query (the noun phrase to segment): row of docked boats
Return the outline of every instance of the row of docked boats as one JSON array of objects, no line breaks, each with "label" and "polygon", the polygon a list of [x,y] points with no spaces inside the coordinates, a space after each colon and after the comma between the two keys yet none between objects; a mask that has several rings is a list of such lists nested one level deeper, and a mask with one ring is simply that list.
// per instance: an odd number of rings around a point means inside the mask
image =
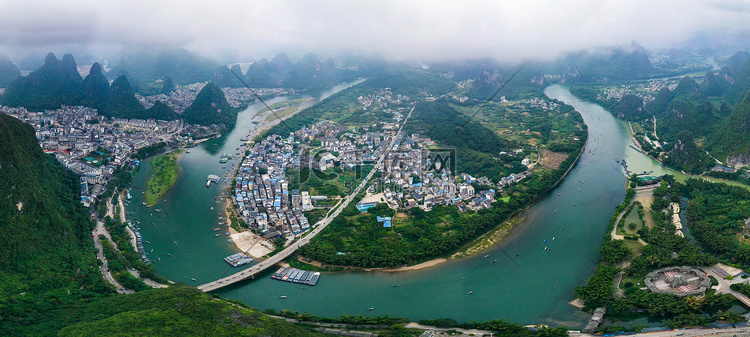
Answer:
[{"label": "row of docked boats", "polygon": [[271,276],[272,279],[294,283],[312,285],[310,286],[315,286],[320,276],[320,272],[316,272],[306,271],[288,267],[282,267],[276,272]]}]

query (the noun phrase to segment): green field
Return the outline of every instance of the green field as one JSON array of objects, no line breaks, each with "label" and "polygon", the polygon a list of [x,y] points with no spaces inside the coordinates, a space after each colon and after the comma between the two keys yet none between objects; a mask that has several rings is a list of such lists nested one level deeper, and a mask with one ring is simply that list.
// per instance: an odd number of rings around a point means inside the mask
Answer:
[{"label": "green field", "polygon": [[[638,230],[644,226],[644,224],[641,220],[638,214],[638,207],[633,207],[629,212],[624,219],[624,223],[623,227],[618,227],[617,234],[624,235],[629,235],[636,234]],[[635,228],[630,228],[631,223],[636,225]]]},{"label": "green field", "polygon": [[153,206],[176,182],[181,170],[177,162],[177,160],[185,150],[184,149],[180,149],[152,159],[151,164],[154,171],[147,183],[145,194],[145,199],[148,206]]},{"label": "green field", "polygon": [[[276,103],[269,106],[272,110],[276,110],[282,108],[290,107],[299,105],[300,104],[308,101],[312,99],[311,97],[305,97],[303,98],[289,100]],[[268,108],[264,108],[258,113],[269,112]]]},{"label": "green field", "polygon": [[642,126],[639,123],[635,122],[634,122],[630,124],[632,128],[634,133],[637,134],[644,134],[644,130]]},{"label": "green field", "polygon": [[299,111],[299,107],[289,107],[283,109],[274,111],[274,113],[268,114],[265,119],[267,121],[273,121],[277,119],[283,119],[288,116],[298,112]]}]

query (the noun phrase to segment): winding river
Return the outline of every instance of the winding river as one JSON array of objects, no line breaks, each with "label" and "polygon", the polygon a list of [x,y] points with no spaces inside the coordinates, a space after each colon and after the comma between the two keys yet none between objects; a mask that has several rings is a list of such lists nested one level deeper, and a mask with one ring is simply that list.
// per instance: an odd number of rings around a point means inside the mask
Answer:
[{"label": "winding river", "polygon": [[[259,309],[286,309],[332,317],[344,314],[407,316],[413,320],[432,318],[451,318],[462,321],[503,318],[522,323],[541,323],[581,327],[589,317],[567,303],[573,299],[573,287],[583,284],[592,273],[599,258],[598,251],[614,208],[623,200],[625,179],[622,166],[617,161],[626,158],[631,171],[655,170],[658,165],[629,147],[631,141],[624,126],[599,106],[577,99],[563,86],[553,85],[545,89],[546,95],[574,106],[582,115],[589,129],[589,141],[579,161],[562,183],[527,211],[524,223],[518,226],[502,244],[478,256],[447,262],[432,268],[407,272],[352,272],[324,273],[317,286],[302,290],[299,285],[271,280],[268,275],[218,291],[219,296],[240,300]],[[255,104],[240,113],[236,128],[226,136],[206,142],[184,154],[179,161],[183,171],[175,186],[157,206],[148,209],[142,206],[142,189],[151,172],[150,165],[144,165],[134,179],[134,199],[128,209],[131,219],[139,220],[144,239],[151,242],[145,246],[160,273],[173,280],[192,285],[200,284],[236,272],[221,259],[237,250],[223,234],[216,238],[211,228],[219,225],[222,205],[214,199],[222,192],[218,186],[205,187],[207,174],[224,175],[237,160],[219,165],[220,153],[237,153],[241,138],[252,128],[251,119],[263,106]],[[347,87],[341,86],[313,95],[315,102]],[[273,99],[270,104],[295,97]]]}]

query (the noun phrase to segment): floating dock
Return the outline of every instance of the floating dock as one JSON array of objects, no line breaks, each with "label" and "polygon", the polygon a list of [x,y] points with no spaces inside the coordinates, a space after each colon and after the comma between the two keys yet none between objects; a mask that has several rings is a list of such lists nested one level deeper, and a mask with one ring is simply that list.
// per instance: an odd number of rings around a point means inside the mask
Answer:
[{"label": "floating dock", "polygon": [[207,178],[206,188],[207,187],[209,187],[211,182],[218,183],[220,179],[221,178],[217,175],[209,175]]},{"label": "floating dock", "polygon": [[273,279],[294,283],[303,284],[315,286],[320,276],[320,272],[315,272],[305,271],[293,268],[286,267],[282,267],[270,277]]},{"label": "floating dock", "polygon": [[252,258],[243,253],[237,253],[232,255],[231,255],[224,258],[225,261],[234,267],[238,267],[245,264],[252,262],[253,260]]}]

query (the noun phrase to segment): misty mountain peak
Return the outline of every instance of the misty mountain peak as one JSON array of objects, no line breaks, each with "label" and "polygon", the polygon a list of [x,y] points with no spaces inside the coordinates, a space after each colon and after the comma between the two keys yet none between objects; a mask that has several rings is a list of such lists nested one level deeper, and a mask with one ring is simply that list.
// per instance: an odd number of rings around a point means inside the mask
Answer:
[{"label": "misty mountain peak", "polygon": [[102,69],[99,63],[97,62],[96,62],[90,67],[89,74],[100,74],[102,73]]}]

